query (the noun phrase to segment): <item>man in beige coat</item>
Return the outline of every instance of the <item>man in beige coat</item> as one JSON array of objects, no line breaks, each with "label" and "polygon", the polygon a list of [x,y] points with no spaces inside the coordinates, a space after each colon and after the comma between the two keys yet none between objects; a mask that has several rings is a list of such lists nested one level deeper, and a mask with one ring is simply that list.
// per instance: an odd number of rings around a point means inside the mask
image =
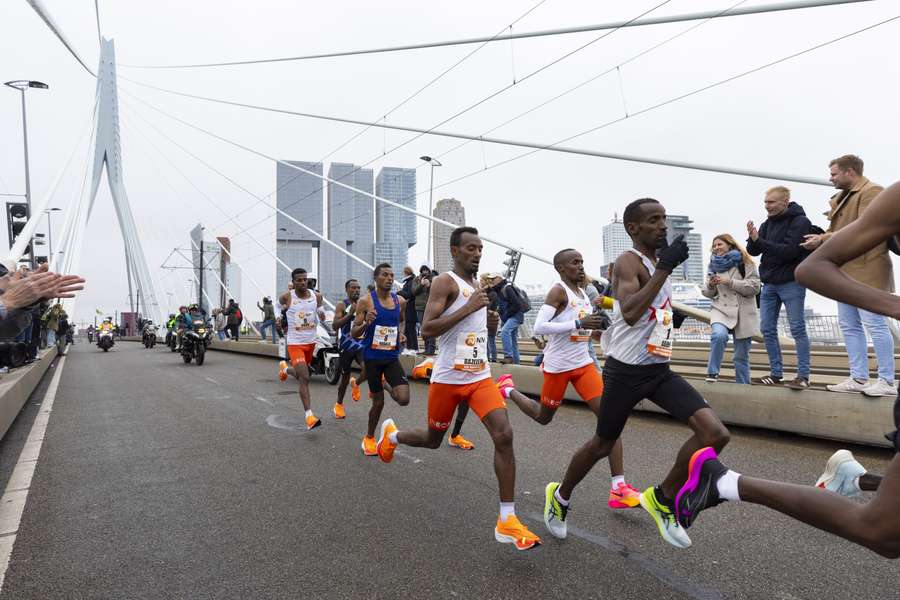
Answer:
[{"label": "man in beige coat", "polygon": [[[838,302],[838,319],[844,338],[850,366],[850,377],[839,384],[827,386],[830,391],[848,393],[861,392],[868,396],[897,396],[897,391],[894,376],[894,343],[886,317],[861,309],[849,304]],[[830,161],[830,181],[840,191],[831,198],[828,216],[830,224],[825,234],[808,236],[803,246],[808,249],[815,249],[835,233],[858,219],[884,188],[863,177],[863,161],[855,155],[845,155]],[[886,242],[881,244],[844,264],[841,268],[844,273],[859,282],[883,291],[892,292],[894,288],[892,265]],[[877,361],[878,377],[873,383],[869,381],[867,332],[871,337]]]}]

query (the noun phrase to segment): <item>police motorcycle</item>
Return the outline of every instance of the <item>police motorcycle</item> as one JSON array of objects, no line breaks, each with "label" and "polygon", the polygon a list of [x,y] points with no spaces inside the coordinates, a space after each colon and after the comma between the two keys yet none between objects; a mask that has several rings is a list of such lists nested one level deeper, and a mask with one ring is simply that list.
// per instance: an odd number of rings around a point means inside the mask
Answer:
[{"label": "police motorcycle", "polygon": [[147,320],[143,326],[142,337],[142,341],[145,347],[149,349],[154,347],[156,343],[157,333],[157,327],[151,320]]},{"label": "police motorcycle", "polygon": [[112,328],[97,329],[97,346],[107,353],[114,345],[114,332]]},{"label": "police motorcycle", "polygon": [[205,360],[205,355],[211,342],[212,330],[210,324],[199,318],[193,322],[190,328],[186,328],[182,336],[181,355],[184,363],[189,364],[193,359],[199,367]]}]

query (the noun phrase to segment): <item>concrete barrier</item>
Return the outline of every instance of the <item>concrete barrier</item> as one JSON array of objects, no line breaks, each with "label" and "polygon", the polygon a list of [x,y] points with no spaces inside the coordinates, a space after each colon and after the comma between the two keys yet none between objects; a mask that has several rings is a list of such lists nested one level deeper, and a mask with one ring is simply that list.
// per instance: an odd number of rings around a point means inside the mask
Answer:
[{"label": "concrete barrier", "polygon": [[52,361],[57,355],[56,345],[42,351],[38,359],[28,365],[14,369],[0,378],[0,439],[4,436],[13,422],[32,393],[37,387]]}]

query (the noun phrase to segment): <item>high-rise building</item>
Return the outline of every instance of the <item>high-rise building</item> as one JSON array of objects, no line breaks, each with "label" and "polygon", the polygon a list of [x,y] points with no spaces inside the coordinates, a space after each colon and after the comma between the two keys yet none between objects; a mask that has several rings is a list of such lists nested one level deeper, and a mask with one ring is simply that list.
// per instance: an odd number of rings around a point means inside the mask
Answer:
[{"label": "high-rise building", "polygon": [[[375,264],[375,200],[370,196],[329,182],[327,189],[328,216],[327,238],[369,264]],[[344,284],[347,279],[357,278],[364,287],[373,279],[372,271],[351,257],[328,244],[324,244],[320,250],[318,290],[334,304],[344,298]],[[329,178],[369,194],[373,194],[373,170],[362,169],[355,165],[346,163],[331,163],[328,173]]]},{"label": "high-rise building", "polygon": [[[624,227],[624,223],[619,219],[618,214],[615,214],[613,220],[602,228],[602,236],[603,258],[604,263],[611,264],[624,252],[632,246],[632,242]],[[606,273],[599,274],[605,277]]]},{"label": "high-rise building", "polygon": [[[408,249],[417,242],[417,228],[416,215],[385,203],[376,201],[375,207],[376,221],[376,235],[374,264],[386,262],[392,265],[395,273],[398,277],[408,262]],[[407,168],[383,167],[375,179],[375,195],[416,210],[416,170]]]},{"label": "high-rise building", "polygon": [[209,315],[213,307],[222,306],[225,293],[220,281],[225,282],[225,269],[230,262],[228,254],[221,251],[220,241],[230,252],[230,242],[228,238],[220,237],[218,242],[203,241],[203,226],[198,223],[190,232],[191,259],[193,271],[192,297],[185,301],[190,303],[197,302]]},{"label": "high-rise building", "polygon": [[703,247],[701,234],[693,231],[692,221],[688,216],[680,215],[667,215],[667,222],[668,226],[667,237],[669,242],[679,235],[683,235],[689,249],[689,258],[672,273],[672,280],[688,281],[703,287],[706,280],[706,257],[707,253]]},{"label": "high-rise building", "polygon": [[[453,228],[435,223],[433,227],[433,248],[434,264],[430,266],[441,274],[452,269],[452,260],[449,245],[450,238]],[[462,204],[454,198],[439,200],[433,209],[433,216],[448,222],[461,226],[465,225],[465,210]]]},{"label": "high-rise building", "polygon": [[[323,234],[324,208],[324,181],[320,178],[277,162],[276,171],[276,206],[283,211],[319,234]],[[312,273],[318,272],[318,250],[320,246],[320,239],[282,214],[277,212],[275,223],[276,253],[277,258],[291,268],[301,267]],[[291,275],[280,263],[276,262],[275,297],[286,291]],[[322,163],[295,161],[285,161],[320,176],[324,173]]]}]

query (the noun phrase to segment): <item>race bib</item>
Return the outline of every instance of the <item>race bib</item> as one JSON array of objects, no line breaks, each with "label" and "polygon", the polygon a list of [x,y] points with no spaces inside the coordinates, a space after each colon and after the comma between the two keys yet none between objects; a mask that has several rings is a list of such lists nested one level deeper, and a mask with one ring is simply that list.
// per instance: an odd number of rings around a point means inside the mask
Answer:
[{"label": "race bib", "polygon": [[295,317],[295,330],[299,331],[313,329],[316,327],[315,313],[298,311]]},{"label": "race bib", "polygon": [[479,334],[473,333],[460,333],[457,338],[456,351],[454,363],[454,369],[459,371],[476,372],[482,371],[487,366],[487,357],[486,346],[487,334],[484,332]]},{"label": "race bib", "polygon": [[647,349],[650,354],[666,358],[671,358],[672,354],[673,342],[672,334],[673,326],[673,314],[671,310],[655,309],[656,321],[648,341]]},{"label": "race bib", "polygon": [[396,349],[398,337],[398,327],[394,327],[381,325],[376,325],[371,346],[372,350],[382,350],[391,351]]},{"label": "race bib", "polygon": [[[570,333],[570,341],[580,343],[589,342],[592,334],[592,330],[582,328],[573,330]],[[578,312],[577,320],[585,319],[590,313],[583,309]]]}]

